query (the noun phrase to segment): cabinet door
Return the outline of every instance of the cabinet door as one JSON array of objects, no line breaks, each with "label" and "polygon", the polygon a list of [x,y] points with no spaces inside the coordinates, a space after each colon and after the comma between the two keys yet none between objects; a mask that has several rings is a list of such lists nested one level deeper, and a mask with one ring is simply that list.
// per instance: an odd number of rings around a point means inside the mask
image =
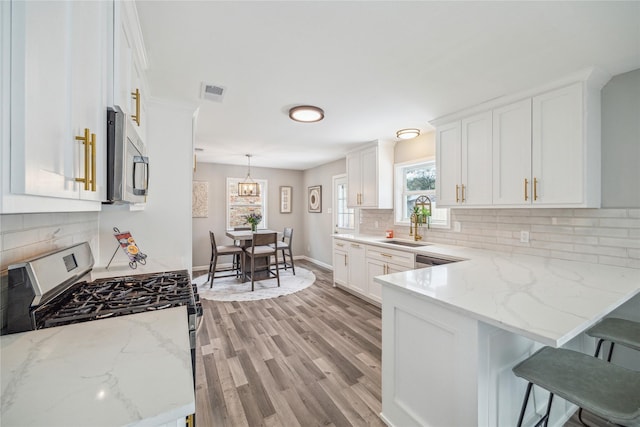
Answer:
[{"label": "cabinet door", "polygon": [[582,82],[558,90],[534,97],[532,103],[533,130],[532,137],[532,178],[534,182],[534,204],[551,204],[582,203],[584,191],[584,150],[582,122],[583,109],[582,92]]},{"label": "cabinet door", "polygon": [[367,285],[365,255],[365,246],[357,243],[350,243],[348,252],[349,256],[348,260],[349,278],[349,287],[360,293],[365,294],[367,293]]},{"label": "cabinet door", "polygon": [[95,162],[91,160],[85,165],[84,145],[79,141],[75,141],[75,176],[84,177],[86,171],[96,183],[94,188],[91,184],[86,191],[83,183],[79,184],[79,199],[103,201],[106,196],[106,121],[106,108],[107,32],[107,2],[73,2],[72,14],[73,34],[72,40],[71,95],[71,127],[73,136],[81,136],[86,127],[96,135]]},{"label": "cabinet door", "polygon": [[460,175],[461,161],[461,137],[460,130],[461,126],[459,121],[439,127],[436,131],[436,147],[437,179],[436,183],[437,193],[437,203],[438,207],[454,206],[458,204],[460,199],[459,196]]},{"label": "cabinet door", "polygon": [[11,10],[12,27],[11,44],[11,193],[68,198],[77,198],[79,188],[74,180],[74,143],[69,122],[71,113],[70,90],[72,84],[69,72],[72,54],[72,12],[73,2],[13,2]]},{"label": "cabinet door", "polygon": [[522,205],[531,204],[531,100],[528,99],[493,110],[493,205]]},{"label": "cabinet door", "polygon": [[348,286],[348,257],[347,252],[343,251],[335,250],[333,256],[333,280],[334,284],[339,284],[344,286]]},{"label": "cabinet door", "polygon": [[359,207],[361,188],[361,177],[362,173],[361,168],[361,162],[359,153],[349,153],[346,158],[347,182],[347,192],[348,190],[347,203],[348,207]]},{"label": "cabinet door", "polygon": [[367,296],[372,299],[378,302],[382,303],[382,289],[380,284],[374,281],[374,277],[382,275],[388,274],[387,269],[387,264],[383,261],[367,258],[366,263],[366,276],[367,280],[368,288]]},{"label": "cabinet door", "polygon": [[487,112],[462,120],[461,125],[462,130],[461,159],[461,177],[460,202],[464,205],[492,205],[492,112]]},{"label": "cabinet door", "polygon": [[361,184],[362,192],[360,203],[360,207],[367,207],[378,208],[378,151],[377,147],[372,147],[362,151],[360,156],[361,160]]}]

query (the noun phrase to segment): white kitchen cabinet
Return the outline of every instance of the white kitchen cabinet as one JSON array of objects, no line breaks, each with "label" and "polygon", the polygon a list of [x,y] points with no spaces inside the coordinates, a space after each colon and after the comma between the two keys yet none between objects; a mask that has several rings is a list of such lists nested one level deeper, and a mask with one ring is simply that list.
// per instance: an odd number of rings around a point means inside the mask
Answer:
[{"label": "white kitchen cabinet", "polygon": [[[10,144],[10,172],[3,171],[3,212],[71,210],[99,210],[106,191],[105,151],[106,143],[106,90],[108,23],[108,2],[11,2],[10,20],[11,24],[10,61],[11,65],[10,126],[10,141],[3,140],[3,144]],[[91,145],[77,139],[85,135],[85,128],[90,135],[95,133],[95,145]],[[87,201],[82,203],[51,201],[42,197],[32,198],[27,196],[39,196]],[[88,179],[86,186],[80,179]]]},{"label": "white kitchen cabinet", "polygon": [[333,278],[334,286],[339,285],[348,286],[348,243],[344,241],[334,239],[333,264]]},{"label": "white kitchen cabinet", "polygon": [[493,205],[510,205],[515,206],[530,203],[529,192],[529,182],[531,178],[531,100],[530,98],[493,110]]},{"label": "white kitchen cabinet", "polygon": [[366,295],[367,293],[366,268],[366,252],[365,245],[359,243],[349,242],[348,249],[348,287],[357,292]]},{"label": "white kitchen cabinet", "polygon": [[586,104],[586,83],[579,82],[494,110],[493,180],[494,186],[494,204],[505,206],[562,207],[600,207],[600,149],[599,136],[587,128],[599,128],[600,118],[594,116],[593,110],[599,111],[599,89],[595,99]]},{"label": "white kitchen cabinet", "polygon": [[375,246],[366,246],[366,268],[367,286],[366,295],[371,299],[381,304],[382,302],[382,286],[378,283],[374,281],[374,277],[409,270],[414,268],[414,260],[415,256],[413,253],[391,250]]},{"label": "white kitchen cabinet", "polygon": [[393,149],[394,143],[379,141],[374,144],[348,154],[346,159],[348,192],[347,205],[351,207],[393,209],[393,162],[394,156]]},{"label": "white kitchen cabinet", "polygon": [[114,21],[113,40],[114,48],[113,57],[114,63],[112,104],[117,105],[127,114],[128,119],[132,121],[141,140],[146,141],[146,96],[148,92],[145,75],[147,67],[147,57],[136,8],[134,1],[116,1],[114,5]]},{"label": "white kitchen cabinet", "polygon": [[490,206],[492,202],[492,183],[491,179],[492,161],[492,125],[491,112],[486,112],[439,127],[436,134],[437,178],[438,207]]}]

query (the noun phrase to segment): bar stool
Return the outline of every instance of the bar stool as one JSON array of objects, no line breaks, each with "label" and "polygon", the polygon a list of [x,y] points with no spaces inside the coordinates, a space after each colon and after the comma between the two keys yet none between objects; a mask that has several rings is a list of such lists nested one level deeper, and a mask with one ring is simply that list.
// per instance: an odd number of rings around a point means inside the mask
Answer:
[{"label": "bar stool", "polygon": [[[245,254],[248,262],[250,259],[250,268],[244,268],[245,276],[250,272],[251,280],[251,290],[254,291],[255,272],[266,271],[266,278],[270,278],[272,275],[277,278],[277,284],[280,288],[280,283],[278,261],[278,251],[274,248],[277,240],[277,233],[273,232],[274,233],[253,233],[252,240],[252,246],[245,249]],[[267,258],[265,268],[256,269],[256,258]],[[271,268],[270,257],[275,256],[275,274]]]},{"label": "bar stool", "polygon": [[[283,259],[283,266],[286,271],[287,267],[291,267],[294,275],[295,275],[295,267],[292,254],[292,243],[293,229],[285,226],[284,230],[282,240],[276,242],[276,246],[277,250],[281,250]],[[286,251],[288,253],[290,264],[287,263],[286,256]]]},{"label": "bar stool", "polygon": [[[607,358],[607,362],[611,361],[613,351],[615,343],[635,350],[640,351],[640,322],[617,318],[606,318],[585,332],[590,336],[598,339],[594,357],[598,358],[604,341],[608,341],[611,343]],[[578,412],[578,418],[583,425],[586,425],[582,419],[582,414],[583,408],[581,407]]]},{"label": "bar stool", "polygon": [[550,392],[546,414],[535,425],[547,426],[554,394],[611,422],[627,426],[640,426],[640,372],[627,369],[576,351],[548,347],[544,347],[514,367],[513,371],[515,375],[529,382],[526,391],[517,426],[521,427],[530,393],[534,384]]},{"label": "bar stool", "polygon": [[[235,267],[239,269],[241,264],[241,260],[242,254],[236,254],[238,255],[234,255],[233,262]],[[234,227],[233,230],[236,231],[247,231],[251,230],[251,226],[240,226],[238,227]],[[234,240],[234,245],[240,247],[241,247],[242,242],[239,240]]]},{"label": "bar stool", "polygon": [[[235,275],[237,278],[241,270],[241,264],[236,265],[235,260],[231,269],[221,270],[216,269],[218,258],[221,256],[227,255],[240,256],[241,261],[243,249],[237,246],[218,246],[216,243],[214,233],[210,231],[210,238],[212,251],[207,281],[210,281],[210,288],[212,288],[214,278],[231,277]],[[233,274],[219,275],[215,274],[219,272],[227,272],[232,270]]]}]

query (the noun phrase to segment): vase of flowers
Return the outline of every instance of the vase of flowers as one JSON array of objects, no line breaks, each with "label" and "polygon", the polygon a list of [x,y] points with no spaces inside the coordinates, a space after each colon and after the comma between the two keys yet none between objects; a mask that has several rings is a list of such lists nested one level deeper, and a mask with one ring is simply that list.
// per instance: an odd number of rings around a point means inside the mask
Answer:
[{"label": "vase of flowers", "polygon": [[256,232],[257,230],[257,225],[261,222],[262,218],[262,215],[258,213],[251,213],[247,215],[244,215],[245,220],[246,220],[245,224],[250,224],[252,232]]}]

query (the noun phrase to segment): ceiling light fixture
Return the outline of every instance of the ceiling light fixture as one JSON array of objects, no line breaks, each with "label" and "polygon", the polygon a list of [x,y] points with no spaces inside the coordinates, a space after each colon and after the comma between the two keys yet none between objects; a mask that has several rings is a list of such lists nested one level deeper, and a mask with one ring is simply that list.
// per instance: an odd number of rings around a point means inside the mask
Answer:
[{"label": "ceiling light fixture", "polygon": [[259,184],[254,181],[253,180],[250,175],[250,160],[252,156],[250,154],[246,154],[248,161],[248,170],[246,178],[243,182],[238,183],[238,196],[255,197],[260,196],[260,188]]},{"label": "ceiling light fixture", "polygon": [[415,128],[408,128],[406,129],[402,129],[397,131],[396,134],[397,138],[402,139],[411,139],[416,137],[420,135],[420,130]]},{"label": "ceiling light fixture", "polygon": [[324,112],[321,108],[313,106],[307,105],[303,105],[294,107],[289,110],[289,116],[292,120],[300,122],[316,122],[321,121],[324,117]]}]

